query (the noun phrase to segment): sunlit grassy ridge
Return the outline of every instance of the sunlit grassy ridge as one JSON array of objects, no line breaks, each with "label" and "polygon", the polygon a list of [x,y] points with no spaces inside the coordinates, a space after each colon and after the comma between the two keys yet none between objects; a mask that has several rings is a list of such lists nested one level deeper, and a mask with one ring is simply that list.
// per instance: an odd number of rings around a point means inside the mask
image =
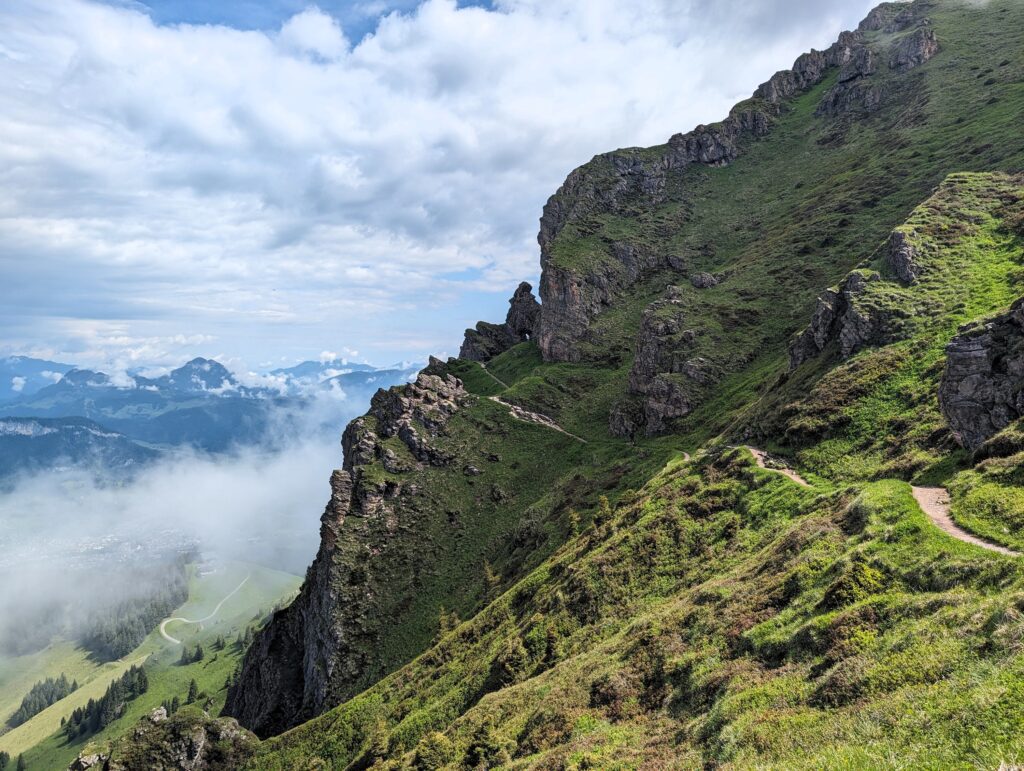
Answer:
[{"label": "sunlit grassy ridge", "polygon": [[[1019,757],[1024,745],[1013,727],[1023,717],[1015,639],[1022,566],[944,536],[930,525],[901,482],[879,482],[856,488],[804,489],[773,473],[755,470],[744,451],[732,451],[690,463],[674,462],[604,522],[588,529],[476,618],[458,628],[420,659],[337,710],[264,745],[254,768],[299,768],[320,758],[337,768],[372,764],[374,753],[412,763],[430,731],[444,731],[456,767],[488,746],[490,763],[518,767],[632,767],[642,761],[672,768],[714,763],[876,767],[897,755],[914,764],[947,766],[967,758],[989,765]],[[954,719],[957,726],[936,733],[934,724]]]}]

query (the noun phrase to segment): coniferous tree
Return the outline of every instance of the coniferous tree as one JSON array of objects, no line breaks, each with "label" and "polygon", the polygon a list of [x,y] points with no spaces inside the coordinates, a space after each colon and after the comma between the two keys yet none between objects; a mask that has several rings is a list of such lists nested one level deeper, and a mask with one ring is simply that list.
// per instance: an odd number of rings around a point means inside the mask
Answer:
[{"label": "coniferous tree", "polygon": [[185,704],[191,704],[195,702],[198,695],[198,687],[194,678],[190,682],[187,696]]},{"label": "coniferous tree", "polygon": [[192,659],[193,662],[198,662],[203,660],[205,655],[205,651],[200,644],[197,644]]},{"label": "coniferous tree", "polygon": [[496,597],[501,581],[501,575],[495,572],[489,561],[485,561],[484,566],[485,588],[485,597],[489,601]]},{"label": "coniferous tree", "polygon": [[19,754],[17,764],[17,771],[25,771],[26,767],[27,767],[24,758],[23,754]]},{"label": "coniferous tree", "polygon": [[176,713],[180,708],[180,700],[178,696],[174,696],[171,702],[171,707],[170,714]]},{"label": "coniferous tree", "polygon": [[75,709],[68,718],[62,722],[64,732],[69,741],[101,730],[119,718],[123,713],[128,702],[148,691],[148,678],[143,668],[134,665],[118,679],[113,681],[100,699],[90,699],[86,705]]},{"label": "coniferous tree", "polygon": [[33,685],[29,692],[23,699],[20,706],[8,720],[8,724],[13,727],[20,725],[35,715],[64,698],[78,688],[77,681],[70,683],[63,672],[58,678],[48,678]]},{"label": "coniferous tree", "polygon": [[4,751],[0,751],[0,771],[4,771],[8,766],[10,762],[10,754]]}]

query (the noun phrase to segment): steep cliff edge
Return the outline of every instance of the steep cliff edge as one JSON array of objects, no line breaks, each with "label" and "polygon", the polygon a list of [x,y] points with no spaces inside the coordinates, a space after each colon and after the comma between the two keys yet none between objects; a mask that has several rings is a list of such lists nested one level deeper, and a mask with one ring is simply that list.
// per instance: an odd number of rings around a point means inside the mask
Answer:
[{"label": "steep cliff edge", "polygon": [[590,469],[585,475],[570,473],[587,450],[577,439],[560,431],[517,419],[507,405],[489,400],[479,386],[495,385],[475,364],[465,369],[468,385],[451,373],[453,368],[435,359],[413,384],[377,392],[368,414],[351,422],[343,435],[344,466],[331,476],[331,498],[321,519],[321,545],[297,599],[257,635],[227,699],[226,712],[263,737],[291,727],[358,693],[425,649],[450,620],[471,615],[506,582],[514,580],[558,545],[568,533],[566,500],[593,498],[609,478],[622,478],[617,451],[586,455]]}]

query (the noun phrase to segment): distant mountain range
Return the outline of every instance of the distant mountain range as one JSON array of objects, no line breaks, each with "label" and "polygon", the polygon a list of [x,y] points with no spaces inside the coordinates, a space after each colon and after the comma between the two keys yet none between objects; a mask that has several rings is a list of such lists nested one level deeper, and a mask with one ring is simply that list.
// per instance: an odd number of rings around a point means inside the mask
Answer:
[{"label": "distant mountain range", "polygon": [[63,375],[74,368],[74,365],[64,364],[22,356],[11,356],[0,360],[0,403],[30,395],[60,380]]},{"label": "distant mountain range", "polygon": [[140,444],[119,433],[111,431],[90,420],[78,417],[64,418],[0,418],[0,477],[61,467],[62,465],[100,470],[107,474],[116,476],[144,465],[159,456],[159,451]]},{"label": "distant mountain range", "polygon": [[[162,449],[184,447],[217,454],[239,446],[266,445],[282,437],[276,435],[300,424],[302,415],[321,394],[341,391],[344,398],[330,400],[331,408],[318,420],[331,424],[363,409],[374,391],[405,382],[419,369],[416,365],[381,368],[341,361],[305,362],[290,368],[276,370],[253,385],[245,385],[229,369],[213,359],[196,358],[158,378],[130,375],[117,378],[101,372],[25,357],[10,357],[1,361],[5,387],[0,392],[0,415],[7,420],[0,432],[0,460],[20,453],[25,460],[0,470],[0,476],[21,470],[71,465],[122,467],[137,466],[157,457]],[[13,419],[37,419],[20,422]]]}]

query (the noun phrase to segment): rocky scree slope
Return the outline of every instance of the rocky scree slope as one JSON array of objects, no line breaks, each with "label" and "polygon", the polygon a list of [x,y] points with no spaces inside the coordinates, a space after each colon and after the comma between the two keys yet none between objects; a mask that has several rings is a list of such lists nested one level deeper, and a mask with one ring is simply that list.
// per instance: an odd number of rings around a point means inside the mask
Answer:
[{"label": "rocky scree slope", "polygon": [[[924,722],[945,724],[979,688],[1014,684],[1012,631],[1016,568],[935,534],[901,482],[875,479],[946,473],[966,460],[934,405],[945,343],[928,339],[936,358],[915,359],[917,335],[872,337],[833,355],[830,339],[789,371],[789,339],[808,323],[821,291],[856,270],[869,287],[929,289],[925,273],[903,276],[893,232],[949,173],[1024,167],[1019,118],[1024,99],[1024,9],[1016,1],[974,5],[950,1],[883,5],[827,51],[804,55],[718,124],[673,137],[664,147],[610,152],[574,172],[546,206],[541,224],[541,311],[528,332],[507,319],[493,347],[466,343],[488,371],[469,361],[434,362],[415,385],[379,394],[369,414],[345,431],[346,466],[334,476],[319,552],[299,599],[259,636],[229,697],[228,712],[265,737],[342,704],[283,738],[264,744],[255,768],[290,767],[319,760],[332,765],[573,765],[663,758],[665,766],[767,759],[872,763],[870,725],[856,719],[870,701],[892,728],[883,747],[939,764],[964,751],[971,730],[991,732],[986,758],[1015,747],[1000,727],[1018,718],[1004,699],[970,715],[971,727],[926,744]],[[710,448],[692,467],[665,462],[679,446],[695,448],[720,431],[782,440],[822,491],[794,491],[782,477],[767,482],[743,452]],[[1012,270],[992,269],[977,285],[997,288],[962,308],[908,316],[939,319],[945,328],[1009,306]],[[892,391],[918,398],[936,437],[880,411],[879,399]],[[1016,485],[1012,470],[999,465],[960,472],[961,496]],[[541,426],[528,426],[485,397],[498,394],[589,439],[586,446]],[[986,237],[1005,219],[989,206]],[[977,531],[1000,521],[979,507]],[[828,382],[853,388],[847,406]],[[993,259],[1012,262],[1010,242]],[[879,261],[887,243],[898,255]]]}]

